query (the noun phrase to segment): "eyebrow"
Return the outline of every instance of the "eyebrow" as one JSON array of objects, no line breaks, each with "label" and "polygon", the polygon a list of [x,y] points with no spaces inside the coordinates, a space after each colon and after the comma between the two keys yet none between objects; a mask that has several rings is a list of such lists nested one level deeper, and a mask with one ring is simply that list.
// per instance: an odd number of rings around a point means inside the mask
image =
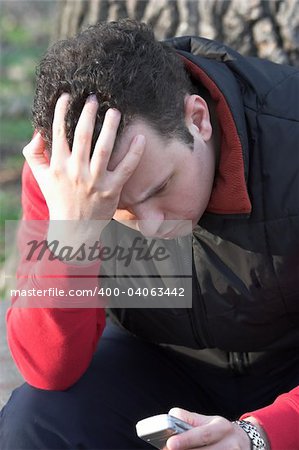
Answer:
[{"label": "eyebrow", "polygon": [[[136,202],[133,203],[135,204],[139,204],[144,202],[151,197],[157,193],[167,183],[171,177],[171,175],[168,175],[167,178],[166,178],[158,185],[148,190],[141,199]],[[129,207],[130,205],[126,206],[124,206],[118,209],[125,209]]]}]

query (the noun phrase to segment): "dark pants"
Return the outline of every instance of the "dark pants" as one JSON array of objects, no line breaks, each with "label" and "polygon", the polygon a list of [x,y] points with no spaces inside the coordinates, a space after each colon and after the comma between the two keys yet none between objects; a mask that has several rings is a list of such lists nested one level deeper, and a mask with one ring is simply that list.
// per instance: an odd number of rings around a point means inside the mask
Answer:
[{"label": "dark pants", "polygon": [[26,383],[14,390],[7,404],[0,413],[0,450],[35,449],[150,449],[154,448],[139,439],[135,432],[135,425],[137,421],[148,416],[167,412],[172,407],[176,406],[208,415],[221,415],[231,419],[237,418],[241,413],[264,406],[272,402],[279,393],[285,392],[299,384],[298,374],[299,363],[286,357],[283,365],[274,361],[252,370],[250,374],[238,375],[226,370],[216,368],[170,350],[146,343],[127,334],[114,325],[108,324],[89,368],[79,381],[66,391],[47,391],[34,388]]}]

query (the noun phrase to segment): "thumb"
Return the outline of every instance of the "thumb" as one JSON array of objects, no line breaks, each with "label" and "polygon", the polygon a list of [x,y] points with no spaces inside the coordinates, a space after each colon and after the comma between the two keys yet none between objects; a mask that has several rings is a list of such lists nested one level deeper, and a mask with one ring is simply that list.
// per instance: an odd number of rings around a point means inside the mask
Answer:
[{"label": "thumb", "polygon": [[49,167],[49,162],[47,157],[45,153],[46,150],[44,141],[40,133],[38,131],[34,136],[30,143],[25,146],[23,150],[23,154],[30,167],[32,171],[35,176],[42,171],[43,171]]},{"label": "thumb", "polygon": [[194,427],[202,425],[205,423],[206,416],[191,412],[181,408],[176,407],[169,410],[168,414],[181,420],[185,422]]}]

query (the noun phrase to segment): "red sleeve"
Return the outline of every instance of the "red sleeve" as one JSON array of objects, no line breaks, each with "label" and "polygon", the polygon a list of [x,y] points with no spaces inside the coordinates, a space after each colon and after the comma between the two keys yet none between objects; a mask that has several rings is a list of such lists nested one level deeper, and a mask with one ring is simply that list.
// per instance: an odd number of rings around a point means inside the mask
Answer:
[{"label": "red sleeve", "polygon": [[[83,374],[89,366],[94,352],[105,325],[105,310],[101,308],[29,308],[11,306],[8,310],[6,315],[8,344],[16,365],[27,382],[37,388],[49,390],[65,390],[76,382]],[[22,203],[23,213],[22,222],[32,220],[48,220],[48,207],[29,166],[25,162],[22,175]],[[50,283],[63,289],[67,290],[79,266],[72,266],[57,260],[55,268],[59,270],[59,278],[55,280],[29,277],[17,279],[17,287],[27,291],[33,287],[41,288]],[[97,285],[99,279],[95,278],[84,278],[84,288],[88,287],[93,288]],[[99,262],[91,264],[94,275],[99,273]],[[12,305],[19,300],[16,295],[12,300]],[[25,263],[21,256],[19,268]],[[56,299],[46,298],[47,304]],[[43,269],[47,273],[47,266]],[[79,271],[82,275],[82,266]],[[89,274],[91,269],[89,265]]]},{"label": "red sleeve", "polygon": [[271,450],[293,450],[298,449],[299,437],[299,386],[289,392],[281,395],[275,400],[273,404],[261,409],[243,415],[240,419],[246,419],[246,417],[252,416],[256,418],[264,429],[266,433],[270,443]]}]

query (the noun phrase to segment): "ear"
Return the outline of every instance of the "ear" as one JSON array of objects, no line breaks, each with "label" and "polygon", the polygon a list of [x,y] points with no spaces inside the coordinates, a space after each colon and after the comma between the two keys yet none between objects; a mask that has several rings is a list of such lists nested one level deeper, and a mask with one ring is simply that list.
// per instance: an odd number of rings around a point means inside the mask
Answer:
[{"label": "ear", "polygon": [[185,115],[185,122],[188,129],[191,134],[195,137],[198,132],[204,141],[209,141],[212,136],[212,128],[209,111],[207,104],[203,98],[195,94],[191,95],[187,94],[184,99]]}]

